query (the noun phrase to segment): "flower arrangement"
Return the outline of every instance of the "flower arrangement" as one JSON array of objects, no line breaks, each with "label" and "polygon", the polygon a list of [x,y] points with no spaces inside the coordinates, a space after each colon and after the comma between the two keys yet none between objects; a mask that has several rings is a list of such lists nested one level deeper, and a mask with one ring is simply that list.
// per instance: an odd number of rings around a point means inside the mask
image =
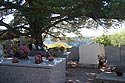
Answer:
[{"label": "flower arrangement", "polygon": [[42,62],[43,61],[42,58],[42,54],[41,53],[37,53],[35,57],[35,64],[38,64]]},{"label": "flower arrangement", "polygon": [[18,58],[23,59],[28,59],[28,56],[30,51],[28,47],[24,44],[25,45],[22,45],[19,49],[20,57]]},{"label": "flower arrangement", "polygon": [[48,52],[47,51],[46,58],[47,60],[52,61],[54,60],[54,57]]},{"label": "flower arrangement", "polygon": [[15,57],[12,59],[13,64],[14,63],[18,63],[19,61],[19,59]]},{"label": "flower arrangement", "polygon": [[27,53],[27,55],[30,51],[28,47],[24,45],[20,47],[19,50],[21,54],[23,54]]}]

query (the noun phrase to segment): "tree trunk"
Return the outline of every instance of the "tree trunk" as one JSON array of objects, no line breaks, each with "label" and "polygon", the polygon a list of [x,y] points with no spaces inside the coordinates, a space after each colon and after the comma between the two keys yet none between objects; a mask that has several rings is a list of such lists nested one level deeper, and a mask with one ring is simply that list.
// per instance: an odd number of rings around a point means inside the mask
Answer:
[{"label": "tree trunk", "polygon": [[40,35],[36,35],[35,38],[35,44],[37,45],[41,45],[42,47],[43,43],[42,36]]},{"label": "tree trunk", "polygon": [[41,31],[42,27],[40,23],[38,22],[40,21],[34,20],[31,18],[31,20],[29,22],[31,29],[31,36],[34,40],[35,38],[35,44],[37,45],[41,45],[42,47],[43,43],[43,40],[41,34],[42,34]]}]

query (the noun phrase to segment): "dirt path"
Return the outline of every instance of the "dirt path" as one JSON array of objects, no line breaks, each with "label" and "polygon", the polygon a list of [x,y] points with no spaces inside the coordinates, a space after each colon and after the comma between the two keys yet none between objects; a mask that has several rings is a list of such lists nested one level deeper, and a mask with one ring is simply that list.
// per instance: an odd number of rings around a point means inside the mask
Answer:
[{"label": "dirt path", "polygon": [[68,66],[67,71],[67,75],[66,73],[67,80],[66,78],[66,83],[93,83],[94,79],[98,73],[99,73],[101,72],[97,69],[87,68],[75,67],[71,67],[69,68]]}]

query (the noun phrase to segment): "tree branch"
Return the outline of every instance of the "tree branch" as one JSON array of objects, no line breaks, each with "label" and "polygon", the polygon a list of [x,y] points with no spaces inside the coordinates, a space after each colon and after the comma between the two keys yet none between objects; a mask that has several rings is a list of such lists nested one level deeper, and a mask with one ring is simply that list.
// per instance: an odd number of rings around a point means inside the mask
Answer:
[{"label": "tree branch", "polygon": [[0,21],[0,25],[3,26],[4,26],[13,33],[18,34],[16,35],[20,35],[20,32],[13,28],[8,24],[4,23],[1,19]]},{"label": "tree branch", "polygon": [[70,31],[69,30],[69,28],[65,28],[57,26],[54,26],[54,27],[66,30]]},{"label": "tree branch", "polygon": [[6,34],[7,30],[3,30],[1,31],[0,32],[0,36],[2,36],[5,32]]},{"label": "tree branch", "polygon": [[[0,3],[0,7],[2,7],[2,6],[6,8],[0,8],[0,11],[4,10],[13,9],[17,9],[18,10],[22,8],[24,6],[22,5],[21,5],[18,3],[9,2],[4,0],[1,0]],[[21,1],[22,1],[23,0],[21,0]]]},{"label": "tree branch", "polygon": [[53,37],[61,39],[59,38],[61,37],[58,37],[54,35],[52,35],[50,31],[50,33],[48,32],[44,32],[47,34]]}]

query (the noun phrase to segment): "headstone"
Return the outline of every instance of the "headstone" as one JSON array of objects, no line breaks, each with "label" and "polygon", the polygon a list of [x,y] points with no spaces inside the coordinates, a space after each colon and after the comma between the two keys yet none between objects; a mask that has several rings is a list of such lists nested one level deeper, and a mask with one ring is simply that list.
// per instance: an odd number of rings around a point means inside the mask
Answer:
[{"label": "headstone", "polygon": [[74,47],[70,49],[69,48],[69,52],[71,52],[68,56],[67,60],[69,61],[72,60],[79,61],[79,47]]},{"label": "headstone", "polygon": [[114,63],[114,64],[117,63],[121,62],[120,61],[120,51],[119,47],[113,46],[105,46],[105,55],[108,62],[109,63],[115,62]]},{"label": "headstone", "polygon": [[120,58],[121,62],[125,62],[125,45],[122,45],[121,48],[121,53]]},{"label": "headstone", "polygon": [[[87,45],[89,44],[84,44],[80,46],[79,49],[79,57],[80,55],[79,63],[83,65],[86,65],[84,64],[89,65],[95,66],[93,65],[97,66],[98,62],[98,55],[102,55],[105,56],[104,52],[104,47],[101,48],[99,45],[100,44]],[[101,51],[102,49],[103,51]],[[101,49],[101,50],[100,51],[100,49]],[[88,67],[89,67],[89,66],[88,65]]]}]

